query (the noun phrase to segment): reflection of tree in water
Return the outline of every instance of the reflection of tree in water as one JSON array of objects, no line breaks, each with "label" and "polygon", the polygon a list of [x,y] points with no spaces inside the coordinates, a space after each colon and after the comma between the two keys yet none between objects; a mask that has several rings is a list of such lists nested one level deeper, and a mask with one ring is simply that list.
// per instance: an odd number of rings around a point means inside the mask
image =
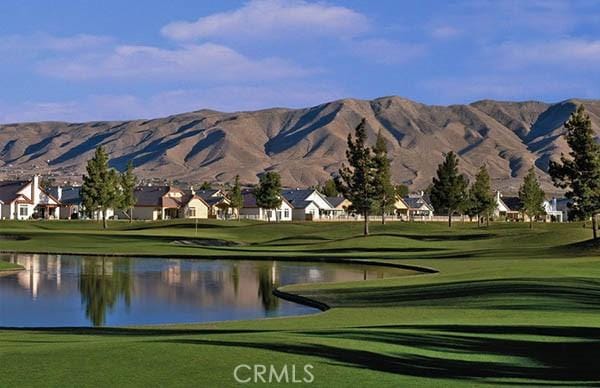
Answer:
[{"label": "reflection of tree in water", "polygon": [[275,275],[275,262],[271,263],[260,263],[258,266],[258,295],[261,299],[264,308],[267,312],[276,310],[279,305],[279,298],[272,294],[272,291],[278,287],[279,285]]},{"label": "reflection of tree in water", "polygon": [[119,261],[124,260],[127,265],[124,267],[115,266],[112,259],[101,259],[86,257],[82,259],[79,286],[82,302],[85,306],[86,316],[94,326],[100,326],[104,324],[106,317],[106,312],[113,308],[119,297],[122,297],[127,306],[130,306],[132,286],[130,262],[128,259],[119,259]]},{"label": "reflection of tree in water", "polygon": [[239,269],[238,265],[234,262],[231,272],[231,279],[233,284],[234,290],[234,294],[237,298],[238,295],[239,287],[239,277],[240,277],[239,273]]}]

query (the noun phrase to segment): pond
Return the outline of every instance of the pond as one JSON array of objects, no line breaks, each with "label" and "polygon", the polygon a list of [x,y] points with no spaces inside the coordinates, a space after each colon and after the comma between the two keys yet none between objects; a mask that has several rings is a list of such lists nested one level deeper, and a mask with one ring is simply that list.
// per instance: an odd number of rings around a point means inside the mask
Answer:
[{"label": "pond", "polygon": [[15,273],[0,275],[0,326],[9,327],[105,326],[205,322],[309,314],[319,311],[314,308],[287,301],[274,296],[271,292],[277,287],[289,284],[313,282],[335,282],[371,279],[402,275],[408,272],[399,269],[366,265],[314,262],[184,259],[95,257],[68,255],[12,254],[0,256],[0,259],[25,266],[25,270]]}]

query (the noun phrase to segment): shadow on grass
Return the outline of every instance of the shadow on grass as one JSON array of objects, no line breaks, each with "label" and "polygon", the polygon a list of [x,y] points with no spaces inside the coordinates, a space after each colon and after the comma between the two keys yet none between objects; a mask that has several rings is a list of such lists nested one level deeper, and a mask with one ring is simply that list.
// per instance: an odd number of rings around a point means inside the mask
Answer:
[{"label": "shadow on grass", "polygon": [[590,311],[600,309],[600,280],[592,278],[522,278],[518,279],[506,279],[454,282],[449,283],[388,287],[348,288],[308,291],[300,295],[313,299],[319,300],[333,307],[406,306],[441,306],[446,307],[515,310],[521,309],[555,311],[583,310]]},{"label": "shadow on grass", "polygon": [[[472,334],[480,334],[471,326],[452,326],[449,331],[447,326],[427,326],[427,330],[435,330],[435,333],[420,331],[422,327],[401,327],[411,331],[371,331],[343,330],[331,332],[305,332],[307,342],[314,338],[320,341],[327,339],[364,341],[360,348],[340,347],[322,344],[302,343],[297,344],[193,339],[170,339],[160,341],[165,343],[242,348],[270,351],[280,353],[322,358],[334,364],[408,376],[431,378],[443,378],[479,381],[516,384],[505,379],[519,379],[518,384],[525,385],[557,384],[596,385],[600,382],[600,370],[597,366],[597,361],[600,356],[600,341],[596,338],[581,340],[583,336],[592,332],[598,334],[593,328],[564,327],[560,328],[539,327],[539,330],[562,338],[549,342],[532,339],[495,338]],[[493,329],[497,332],[508,336],[522,334],[522,327],[503,326]],[[386,350],[386,354],[368,348],[378,348],[379,344],[398,347],[396,351]],[[410,348],[419,349],[419,354],[411,353]],[[424,355],[423,349],[433,353]],[[456,331],[470,335],[457,335]],[[522,379],[531,380],[525,383]]]},{"label": "shadow on grass", "polygon": [[376,233],[371,236],[399,237],[409,239],[420,241],[442,242],[445,241],[469,241],[489,239],[497,235],[490,233],[462,234],[418,234],[420,235],[413,234],[391,233]]}]

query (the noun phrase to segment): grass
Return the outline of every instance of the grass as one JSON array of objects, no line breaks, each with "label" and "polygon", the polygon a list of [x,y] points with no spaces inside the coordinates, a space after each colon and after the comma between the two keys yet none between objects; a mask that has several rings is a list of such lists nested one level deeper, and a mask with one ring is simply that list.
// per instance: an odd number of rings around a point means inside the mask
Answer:
[{"label": "grass", "polygon": [[591,233],[579,224],[537,224],[531,232],[525,224],[498,224],[479,229],[469,224],[458,224],[451,230],[441,224],[408,224],[372,225],[373,236],[360,237],[360,224],[269,224],[250,222],[201,222],[196,230],[194,223],[173,221],[158,223],[112,223],[110,231],[102,231],[98,224],[81,222],[4,222],[0,224],[0,251],[57,252],[178,256],[285,258],[300,260],[320,258],[355,259],[423,266],[437,269],[439,273],[350,283],[287,286],[283,290],[327,303],[333,309],[311,316],[191,325],[93,329],[0,330],[0,386],[148,386],[234,386],[233,370],[237,364],[296,365],[299,372],[306,363],[314,365],[315,386],[382,386],[561,385],[580,386],[600,384],[600,371],[596,366],[600,350],[600,246],[585,242]]}]

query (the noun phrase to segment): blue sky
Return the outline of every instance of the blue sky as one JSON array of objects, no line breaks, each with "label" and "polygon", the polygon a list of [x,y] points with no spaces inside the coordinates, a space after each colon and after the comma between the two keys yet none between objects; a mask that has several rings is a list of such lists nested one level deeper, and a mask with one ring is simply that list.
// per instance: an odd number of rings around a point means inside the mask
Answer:
[{"label": "blue sky", "polygon": [[369,98],[398,95],[428,104],[466,103],[481,99],[558,101],[573,97],[598,99],[600,87],[600,1],[471,1],[339,1],[265,0],[212,2],[176,0],[117,1],[3,0],[0,4],[0,122],[51,120],[76,121],[156,117],[204,108],[232,111],[278,106],[302,107],[344,97]]}]

